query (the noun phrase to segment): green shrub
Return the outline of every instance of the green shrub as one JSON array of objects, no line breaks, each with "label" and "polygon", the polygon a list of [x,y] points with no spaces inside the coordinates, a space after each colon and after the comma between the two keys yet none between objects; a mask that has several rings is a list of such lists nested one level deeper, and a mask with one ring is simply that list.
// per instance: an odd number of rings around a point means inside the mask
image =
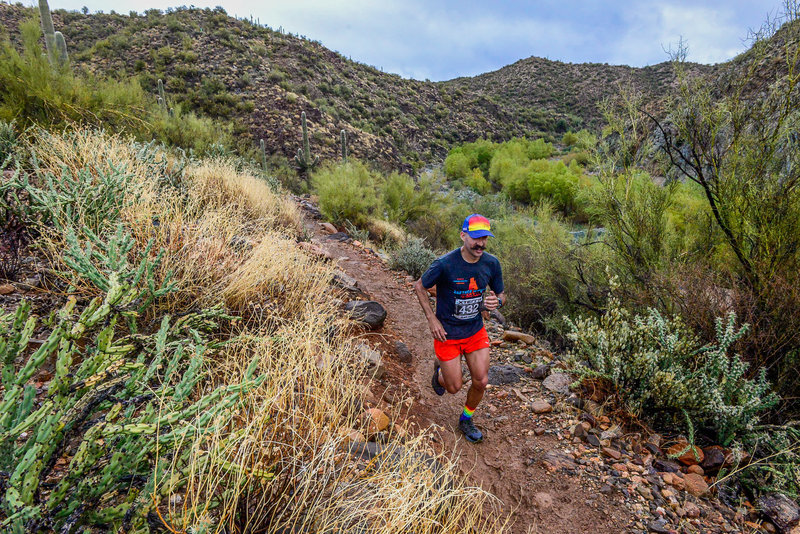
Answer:
[{"label": "green shrub", "polygon": [[576,243],[566,225],[549,204],[543,203],[537,207],[522,211],[493,223],[492,230],[496,237],[489,242],[490,251],[501,260],[509,298],[508,317],[523,326],[548,336],[555,342],[560,342],[560,335],[564,330],[563,315],[571,316],[586,310],[599,310],[605,305],[607,282],[605,267],[609,261],[608,250],[602,243],[588,244]]},{"label": "green shrub", "polygon": [[404,246],[390,252],[390,260],[389,264],[392,269],[400,270],[404,270],[416,279],[422,275],[436,258],[436,254],[425,246],[424,240],[420,238],[410,238]]},{"label": "green shrub", "polygon": [[736,314],[730,313],[726,320],[717,319],[716,342],[704,346],[679,318],[667,319],[654,309],[648,310],[647,315],[632,315],[612,298],[606,311],[599,319],[589,318],[568,322],[571,330],[567,337],[574,343],[571,355],[577,360],[588,361],[589,367],[577,367],[580,376],[599,376],[612,382],[634,413],[661,422],[678,425],[685,415],[696,425],[714,431],[718,440],[724,445],[752,431],[759,420],[759,414],[778,404],[778,395],[769,392],[770,386],[763,368],[754,379],[747,379],[748,364],[737,354],[729,355],[730,348],[746,331],[749,326],[735,327]]},{"label": "green shrub", "polygon": [[470,174],[465,178],[464,183],[466,186],[481,194],[485,194],[491,192],[491,184],[484,176],[480,169],[477,168],[472,170]]},{"label": "green shrub", "polygon": [[112,129],[129,129],[140,132],[143,122],[145,96],[139,84],[133,80],[125,82],[102,79],[89,73],[74,74],[69,68],[52,68],[40,45],[41,31],[36,21],[27,21],[20,24],[22,43],[22,53],[16,50],[7,38],[0,43],[0,120],[16,120],[18,126],[24,128],[35,125],[46,128],[72,122],[81,122],[108,127]]},{"label": "green shrub", "polygon": [[318,196],[320,209],[327,218],[335,223],[343,223],[346,219],[359,226],[366,223],[367,219],[380,205],[379,190],[380,176],[367,169],[365,165],[357,160],[351,158],[347,161],[333,164],[329,164],[314,172],[311,179],[312,187]]},{"label": "green shrub", "polygon": [[432,187],[431,179],[422,177],[417,184],[409,175],[392,172],[380,185],[386,217],[389,221],[399,223],[406,223],[410,220],[414,220],[433,209],[435,198]]}]

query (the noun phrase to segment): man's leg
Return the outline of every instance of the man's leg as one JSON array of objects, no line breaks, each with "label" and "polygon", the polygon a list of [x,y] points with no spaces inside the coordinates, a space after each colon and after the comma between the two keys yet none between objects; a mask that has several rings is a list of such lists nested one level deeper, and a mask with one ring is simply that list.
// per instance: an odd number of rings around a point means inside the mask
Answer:
[{"label": "man's leg", "polygon": [[462,413],[459,419],[459,428],[467,440],[474,443],[482,441],[483,437],[482,433],[474,425],[472,417],[478,405],[482,399],[488,380],[489,348],[482,348],[465,355],[472,378],[472,382],[467,395],[467,399]]},{"label": "man's leg", "polygon": [[482,400],[485,389],[488,383],[488,372],[490,357],[490,348],[483,348],[465,355],[468,367],[470,371],[472,382],[468,392],[466,402],[467,406],[474,410]]},{"label": "man's leg", "polygon": [[463,377],[461,367],[461,356],[445,361],[438,360],[439,366],[439,384],[445,388],[448,393],[455,394],[461,390],[463,383]]}]

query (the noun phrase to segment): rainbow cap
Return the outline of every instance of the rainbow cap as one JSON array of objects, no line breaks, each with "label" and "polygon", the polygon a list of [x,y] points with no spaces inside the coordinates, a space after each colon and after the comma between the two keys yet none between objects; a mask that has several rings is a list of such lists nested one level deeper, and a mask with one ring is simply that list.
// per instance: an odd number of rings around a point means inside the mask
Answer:
[{"label": "rainbow cap", "polygon": [[486,236],[495,237],[490,231],[490,223],[488,219],[478,214],[473,214],[466,217],[462,225],[462,231],[467,233],[472,238],[478,238]]}]

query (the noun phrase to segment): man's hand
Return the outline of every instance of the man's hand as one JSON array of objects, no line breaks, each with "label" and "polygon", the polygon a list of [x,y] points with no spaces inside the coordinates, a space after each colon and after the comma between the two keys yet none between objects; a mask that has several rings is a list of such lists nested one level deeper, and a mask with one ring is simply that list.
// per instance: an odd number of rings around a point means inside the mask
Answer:
[{"label": "man's hand", "polygon": [[484,307],[489,311],[493,311],[499,307],[500,302],[498,296],[492,291],[490,289],[484,301]]},{"label": "man's hand", "polygon": [[446,341],[446,333],[440,321],[434,315],[428,319],[430,329],[433,337],[438,341],[442,342]]}]

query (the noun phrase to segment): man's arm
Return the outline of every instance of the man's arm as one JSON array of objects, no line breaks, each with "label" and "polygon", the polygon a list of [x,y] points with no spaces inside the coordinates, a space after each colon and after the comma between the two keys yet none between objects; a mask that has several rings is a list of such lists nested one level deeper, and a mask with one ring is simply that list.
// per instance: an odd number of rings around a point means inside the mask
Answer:
[{"label": "man's arm", "polygon": [[441,323],[436,316],[428,300],[428,291],[423,285],[421,279],[418,279],[414,284],[415,293],[428,321],[429,327],[434,338],[439,341],[446,341],[446,333]]}]

